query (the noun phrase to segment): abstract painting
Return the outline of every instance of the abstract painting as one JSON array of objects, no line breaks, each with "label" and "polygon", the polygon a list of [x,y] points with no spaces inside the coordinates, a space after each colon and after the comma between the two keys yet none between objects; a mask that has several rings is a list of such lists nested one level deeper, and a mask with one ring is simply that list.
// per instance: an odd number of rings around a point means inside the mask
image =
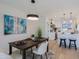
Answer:
[{"label": "abstract painting", "polygon": [[5,35],[12,34],[16,34],[21,33],[19,34],[24,33],[26,33],[26,24],[27,26],[26,22],[27,23],[26,19],[21,18],[13,16],[8,15],[4,15],[4,33]]},{"label": "abstract painting", "polygon": [[26,33],[26,27],[27,23],[26,25],[26,19],[20,18],[18,18],[17,23],[18,27],[18,31],[17,29],[18,33]]},{"label": "abstract painting", "polygon": [[4,34],[6,35],[14,33],[14,17],[13,16],[5,15],[4,16]]}]

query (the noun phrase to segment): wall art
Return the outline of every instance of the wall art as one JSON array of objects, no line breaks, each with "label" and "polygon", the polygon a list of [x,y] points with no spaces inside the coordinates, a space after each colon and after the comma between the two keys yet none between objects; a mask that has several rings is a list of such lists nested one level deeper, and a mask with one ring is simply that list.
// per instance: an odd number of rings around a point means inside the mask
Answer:
[{"label": "wall art", "polygon": [[27,20],[22,18],[17,17],[8,15],[4,15],[4,34],[6,35],[11,34],[15,34],[15,33],[17,34],[20,33],[18,34],[22,33],[26,33],[27,24]]}]

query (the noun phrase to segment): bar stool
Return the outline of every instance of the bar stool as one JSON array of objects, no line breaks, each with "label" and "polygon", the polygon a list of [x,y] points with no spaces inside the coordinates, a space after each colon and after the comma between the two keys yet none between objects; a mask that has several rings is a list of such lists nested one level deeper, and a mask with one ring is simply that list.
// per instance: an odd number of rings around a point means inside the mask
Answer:
[{"label": "bar stool", "polygon": [[60,40],[60,44],[59,47],[64,46],[66,49],[66,39],[61,38]]},{"label": "bar stool", "polygon": [[76,41],[77,40],[69,39],[69,48],[74,47],[75,47],[75,50],[77,50]]}]

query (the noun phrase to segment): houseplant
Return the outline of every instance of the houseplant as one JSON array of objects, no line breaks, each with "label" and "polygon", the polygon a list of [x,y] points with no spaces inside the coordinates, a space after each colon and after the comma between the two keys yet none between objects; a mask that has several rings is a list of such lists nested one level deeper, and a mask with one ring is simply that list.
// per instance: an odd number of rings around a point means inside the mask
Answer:
[{"label": "houseplant", "polygon": [[42,29],[39,27],[36,33],[36,37],[38,41],[42,38]]}]

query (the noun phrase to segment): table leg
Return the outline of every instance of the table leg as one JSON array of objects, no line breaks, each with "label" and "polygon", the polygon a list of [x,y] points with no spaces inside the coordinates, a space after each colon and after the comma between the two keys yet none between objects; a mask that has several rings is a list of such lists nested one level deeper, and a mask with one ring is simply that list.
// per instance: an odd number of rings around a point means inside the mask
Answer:
[{"label": "table leg", "polygon": [[13,54],[12,53],[12,47],[9,43],[9,55]]},{"label": "table leg", "polygon": [[21,50],[23,51],[22,54],[22,59],[26,59],[26,50]]},{"label": "table leg", "polygon": [[47,47],[47,53],[49,50],[49,43]]},{"label": "table leg", "polygon": [[45,39],[48,41],[47,50],[48,53],[49,49],[49,38]]}]

